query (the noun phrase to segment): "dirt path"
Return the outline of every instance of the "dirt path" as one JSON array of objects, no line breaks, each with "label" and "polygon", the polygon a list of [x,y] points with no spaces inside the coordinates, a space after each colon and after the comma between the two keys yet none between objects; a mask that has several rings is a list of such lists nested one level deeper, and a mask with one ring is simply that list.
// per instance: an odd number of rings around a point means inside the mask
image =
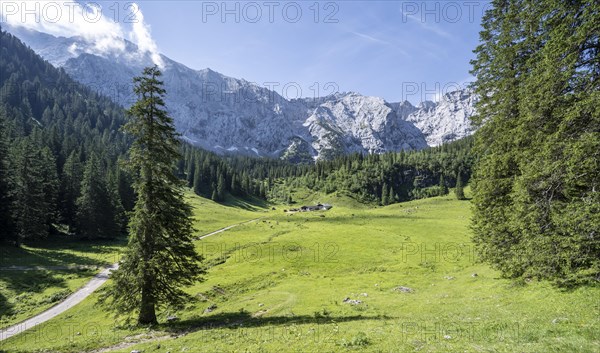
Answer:
[{"label": "dirt path", "polygon": [[[7,328],[0,330],[0,341],[4,340],[21,333],[34,327],[55,317],[78,304],[90,295],[107,281],[112,271],[118,268],[118,262],[106,268],[94,276],[91,280],[78,290],[61,302],[49,309],[33,317]],[[196,238],[201,239],[221,233],[237,226],[259,220],[260,218],[228,226]]]}]

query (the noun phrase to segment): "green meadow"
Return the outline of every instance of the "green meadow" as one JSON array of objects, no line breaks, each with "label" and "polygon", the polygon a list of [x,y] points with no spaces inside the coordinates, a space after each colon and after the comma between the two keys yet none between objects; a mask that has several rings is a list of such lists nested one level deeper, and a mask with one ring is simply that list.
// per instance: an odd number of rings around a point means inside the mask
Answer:
[{"label": "green meadow", "polygon": [[[205,256],[206,280],[187,289],[193,298],[183,309],[167,309],[160,314],[158,328],[130,327],[123,318],[115,319],[97,304],[97,292],[71,310],[25,333],[0,343],[0,350],[11,352],[257,352],[600,352],[600,288],[585,287],[562,291],[547,282],[506,280],[486,265],[478,262],[470,238],[469,222],[471,203],[448,196],[378,207],[358,205],[342,196],[312,195],[303,191],[293,195],[300,202],[332,202],[332,210],[306,213],[283,213],[290,206],[264,205],[229,199],[224,206],[189,194],[196,213],[196,227],[200,235],[234,224],[254,220],[197,242],[197,250]],[[79,276],[64,278],[61,285],[49,283],[44,291],[33,295],[46,296],[45,291],[66,288],[73,290],[91,276],[91,271]],[[6,271],[1,273],[0,292],[8,302],[28,291],[6,279]],[[73,249],[72,263],[86,263],[85,249]],[[105,252],[117,251],[124,244],[118,243]],[[73,274],[57,273],[56,278]],[[94,261],[107,260],[97,256]]]}]

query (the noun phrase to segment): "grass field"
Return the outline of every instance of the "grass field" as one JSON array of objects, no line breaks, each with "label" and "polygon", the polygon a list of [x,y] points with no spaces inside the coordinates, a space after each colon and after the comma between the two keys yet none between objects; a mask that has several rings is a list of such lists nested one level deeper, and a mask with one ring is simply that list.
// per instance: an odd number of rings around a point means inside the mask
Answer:
[{"label": "grass field", "polygon": [[323,196],[305,195],[313,200],[334,201],[334,209],[326,212],[284,214],[281,209],[270,211],[255,205],[242,205],[231,199],[228,207],[194,197],[199,234],[246,220],[262,217],[259,221],[245,224],[198,242],[198,250],[206,257],[207,279],[188,289],[195,299],[183,310],[159,313],[161,322],[169,315],[176,314],[180,320],[153,328],[130,328],[108,316],[96,304],[97,295],[93,295],[72,310],[26,333],[0,343],[0,348],[10,352],[79,352],[105,348],[102,352],[262,352],[338,352],[342,351],[395,352],[600,352],[600,288],[582,288],[564,291],[542,282],[514,282],[499,278],[498,273],[476,260],[469,234],[470,202],[443,197],[374,208],[353,207],[341,197],[325,200]]}]

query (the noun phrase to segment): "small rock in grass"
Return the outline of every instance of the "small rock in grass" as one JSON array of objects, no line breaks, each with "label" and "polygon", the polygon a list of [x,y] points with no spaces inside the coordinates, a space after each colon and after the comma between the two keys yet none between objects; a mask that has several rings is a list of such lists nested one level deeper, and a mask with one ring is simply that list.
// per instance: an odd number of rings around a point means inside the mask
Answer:
[{"label": "small rock in grass", "polygon": [[398,291],[406,293],[412,293],[413,291],[414,290],[408,287],[403,286],[399,286],[393,289],[396,291]]},{"label": "small rock in grass", "polygon": [[362,293],[361,295],[365,297],[368,297],[368,293]]},{"label": "small rock in grass", "polygon": [[174,322],[178,320],[178,317],[174,315],[170,316],[168,316],[166,320],[168,321],[166,322]]},{"label": "small rock in grass", "polygon": [[204,312],[207,313],[209,313],[215,310],[216,308],[217,310],[217,305],[215,304],[210,305]]},{"label": "small rock in grass", "polygon": [[261,307],[265,305],[263,303],[259,303],[258,306]]},{"label": "small rock in grass", "polygon": [[474,277],[478,277],[478,274],[476,273],[474,273],[470,276]]},{"label": "small rock in grass", "polygon": [[353,299],[351,299],[348,297],[346,297],[343,301],[343,303],[345,303],[353,305],[358,305],[362,303],[362,301]]},{"label": "small rock in grass", "polygon": [[456,278],[452,276],[445,276],[444,278],[447,280],[453,280]]},{"label": "small rock in grass", "polygon": [[444,335],[444,339],[448,340],[452,338],[450,335]]},{"label": "small rock in grass", "polygon": [[141,353],[141,351],[137,350],[132,350],[131,353]]}]

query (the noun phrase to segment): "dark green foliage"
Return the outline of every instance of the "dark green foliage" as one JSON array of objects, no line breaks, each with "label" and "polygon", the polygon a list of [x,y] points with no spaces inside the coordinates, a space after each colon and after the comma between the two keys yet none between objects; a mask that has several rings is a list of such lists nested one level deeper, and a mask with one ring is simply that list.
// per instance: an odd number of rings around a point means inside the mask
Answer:
[{"label": "dark green foliage", "polygon": [[[447,195],[449,192],[448,187],[446,184],[443,173],[442,175],[441,173],[440,178],[439,185],[441,192],[443,195]],[[457,177],[457,181],[456,183],[458,187],[459,181],[459,180]],[[462,179],[460,182],[462,187]]]},{"label": "dark green foliage", "polygon": [[74,150],[69,156],[63,166],[60,190],[60,211],[63,223],[70,225],[74,225],[76,221],[76,201],[79,196],[83,174],[83,169],[78,152]]},{"label": "dark green foliage", "polygon": [[389,188],[387,184],[385,182],[382,187],[381,204],[383,205],[387,205],[390,203],[389,192]]},{"label": "dark green foliage", "polygon": [[54,159],[46,149],[40,150],[31,140],[27,139],[22,141],[19,147],[15,152],[15,176],[13,213],[17,227],[18,241],[29,239],[44,239],[50,234],[50,227],[55,218],[55,211],[53,202],[56,179],[56,174],[44,175],[53,167]]},{"label": "dark green foliage", "polygon": [[[313,165],[294,165],[272,166],[268,170],[266,187],[269,198],[285,202],[290,189],[303,187],[328,193],[338,192],[348,195],[362,202],[387,204],[421,198],[446,195],[448,191],[448,185],[454,185],[457,170],[462,169],[468,178],[474,158],[471,152],[472,138],[466,138],[459,141],[420,151],[387,153],[380,155],[366,155],[357,154],[345,156],[329,161],[320,161]],[[278,178],[285,179],[285,183],[272,182]]]},{"label": "dark green foliage", "polygon": [[[83,167],[89,155],[96,153],[104,171],[116,170],[117,157],[124,153],[128,144],[127,138],[116,130],[124,122],[124,114],[121,108],[72,80],[61,70],[56,69],[42,59],[13,36],[0,30],[0,121],[0,149],[6,148],[8,152],[0,151],[0,196],[3,200],[0,209],[0,227],[7,227],[6,237],[12,238],[12,242],[41,238],[57,232],[59,222],[73,229],[77,222],[76,200],[79,196]],[[5,165],[10,165],[11,173],[7,177],[2,170]],[[2,191],[6,184],[10,186],[8,195]],[[102,213],[113,211],[109,208]]]},{"label": "dark green foliage", "polygon": [[17,239],[16,229],[14,221],[12,208],[14,192],[13,177],[14,170],[11,162],[9,159],[9,150],[8,139],[6,135],[5,120],[2,110],[0,110],[0,242],[16,243]]},{"label": "dark green foliage", "polygon": [[195,166],[191,164],[190,170],[194,170],[193,177],[193,188],[194,192],[198,195],[202,195],[202,181],[201,177],[202,175],[199,162]]},{"label": "dark green foliage", "polygon": [[599,35],[600,5],[597,1],[519,0],[494,1],[483,20],[482,43],[476,50],[477,59],[473,61],[473,74],[478,78],[474,88],[481,99],[474,122],[479,128],[475,147],[479,158],[474,174],[474,238],[482,258],[501,271],[506,277],[535,277],[555,280],[564,286],[600,280],[600,106],[600,40]]},{"label": "dark green foliage", "polygon": [[197,195],[210,198],[216,201],[223,201],[228,193],[238,197],[254,196],[261,198],[266,198],[265,192],[261,193],[260,185],[262,180],[277,169],[287,166],[294,169],[294,166],[285,162],[269,159],[234,156],[219,156],[211,152],[199,149],[183,143],[181,149],[182,157],[179,162],[183,164],[186,174],[183,178],[187,180],[189,185]]},{"label": "dark green foliage", "polygon": [[456,180],[455,193],[457,199],[460,200],[464,200],[465,198],[464,191],[464,187],[462,181],[461,173],[460,170],[457,174]]},{"label": "dark green foliage", "polygon": [[76,202],[77,210],[77,234],[86,239],[109,238],[113,238],[121,234],[123,230],[123,215],[124,211],[120,203],[116,189],[116,185],[109,185],[106,180],[106,176],[102,173],[97,156],[93,153],[88,159],[86,163],[80,188],[81,192]]},{"label": "dark green foliage", "polygon": [[131,176],[124,168],[118,167],[116,170],[116,188],[113,183],[112,188],[115,188],[122,206],[126,212],[132,211],[135,203],[135,193],[132,186],[133,180]]},{"label": "dark green foliage", "polygon": [[130,240],[119,269],[113,273],[113,284],[107,292],[105,299],[110,299],[111,303],[110,307],[118,314],[137,314],[137,323],[142,324],[157,324],[156,309],[167,306],[177,307],[185,303],[190,297],[180,287],[195,283],[203,272],[198,265],[202,258],[196,252],[193,244],[192,209],[184,200],[182,183],[174,173],[176,162],[180,158],[179,144],[172,120],[164,109],[164,90],[159,80],[161,73],[157,67],[145,69],[142,76],[134,79],[135,91],[139,99],[129,110],[130,120],[124,127],[125,131],[135,138],[130,150],[129,166],[134,177],[134,187],[137,197],[129,224]]}]

